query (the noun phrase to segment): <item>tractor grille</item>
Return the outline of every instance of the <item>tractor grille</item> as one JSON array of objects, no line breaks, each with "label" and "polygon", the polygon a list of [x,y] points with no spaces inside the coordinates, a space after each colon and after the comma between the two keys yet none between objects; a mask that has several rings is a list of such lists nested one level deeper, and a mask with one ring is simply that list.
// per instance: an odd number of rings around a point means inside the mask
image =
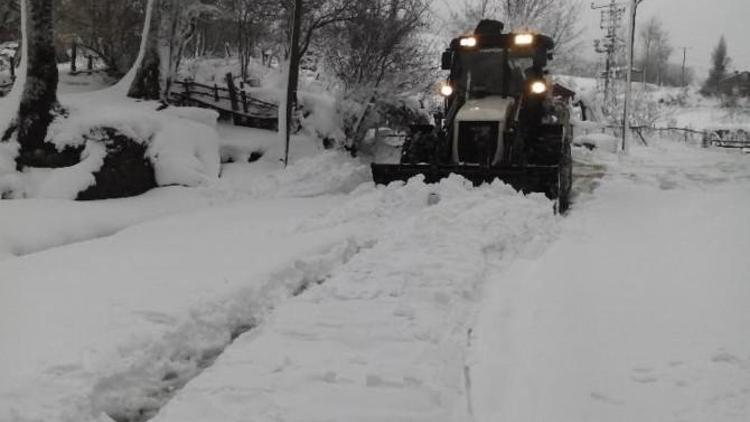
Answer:
[{"label": "tractor grille", "polygon": [[498,144],[499,122],[493,121],[488,122],[459,122],[459,133],[457,146],[458,156],[458,161],[461,163],[484,165],[490,165],[494,159]]}]

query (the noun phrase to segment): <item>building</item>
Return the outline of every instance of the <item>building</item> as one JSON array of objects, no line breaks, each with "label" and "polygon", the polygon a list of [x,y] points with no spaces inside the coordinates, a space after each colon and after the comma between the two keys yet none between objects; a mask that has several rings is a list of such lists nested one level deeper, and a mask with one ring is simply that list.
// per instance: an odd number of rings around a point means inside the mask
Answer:
[{"label": "building", "polygon": [[735,74],[726,78],[719,82],[719,90],[722,94],[743,97],[750,97],[750,71],[745,71],[741,72],[735,72]]}]

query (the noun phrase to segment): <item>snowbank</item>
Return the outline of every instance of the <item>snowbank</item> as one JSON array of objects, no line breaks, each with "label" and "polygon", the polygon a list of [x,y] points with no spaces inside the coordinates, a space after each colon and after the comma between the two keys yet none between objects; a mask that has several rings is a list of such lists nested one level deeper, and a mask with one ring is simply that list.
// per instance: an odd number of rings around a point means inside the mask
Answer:
[{"label": "snowbank", "polygon": [[[153,104],[129,102],[109,104],[105,95],[88,105],[80,96],[68,109],[69,116],[55,120],[49,129],[47,140],[60,150],[70,147],[84,147],[81,162],[73,167],[53,169],[29,169],[20,175],[7,173],[0,181],[5,180],[5,190],[12,190],[11,197],[44,198],[62,198],[75,199],[78,194],[95,183],[94,175],[102,168],[109,144],[108,131],[123,135],[133,141],[146,146],[146,157],[153,166],[158,186],[180,185],[192,187],[217,181],[220,169],[218,138],[215,128],[217,116],[215,112],[189,108],[185,109],[169,108],[161,112],[152,109]],[[12,144],[0,150],[0,166],[5,167],[14,160]]]}]

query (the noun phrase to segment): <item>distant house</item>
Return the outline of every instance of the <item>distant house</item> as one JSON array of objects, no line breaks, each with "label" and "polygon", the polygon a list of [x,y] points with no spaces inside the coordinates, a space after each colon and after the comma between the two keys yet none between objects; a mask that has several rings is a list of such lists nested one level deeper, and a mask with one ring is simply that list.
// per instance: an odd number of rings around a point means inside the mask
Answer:
[{"label": "distant house", "polygon": [[719,89],[722,94],[739,96],[744,97],[750,97],[750,71],[745,71],[741,72],[735,72],[735,74],[719,82]]}]

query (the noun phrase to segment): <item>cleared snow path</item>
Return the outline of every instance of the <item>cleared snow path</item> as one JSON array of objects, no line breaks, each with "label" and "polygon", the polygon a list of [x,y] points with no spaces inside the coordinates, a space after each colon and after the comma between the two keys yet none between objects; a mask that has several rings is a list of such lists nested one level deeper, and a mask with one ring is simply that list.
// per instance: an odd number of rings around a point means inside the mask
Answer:
[{"label": "cleared snow path", "polygon": [[431,187],[414,180],[404,187],[368,188],[355,192],[347,203],[307,227],[326,230],[342,223],[366,219],[372,222],[378,243],[335,270],[327,282],[281,304],[262,325],[237,339],[210,368],[183,389],[153,420],[161,422],[220,421],[390,421],[463,421],[469,413],[464,366],[467,335],[488,269],[488,263],[540,251],[555,231],[557,217],[553,216],[551,203],[541,195],[524,197],[501,183],[473,190],[463,179],[451,178]]},{"label": "cleared snow path", "polygon": [[612,163],[611,174],[593,198],[579,205],[563,225],[561,239],[538,260],[517,260],[507,272],[494,278],[476,328],[470,365],[474,386],[474,405],[477,422],[514,421],[743,422],[750,420],[750,196],[750,157],[666,144],[664,149],[637,150],[624,163]]}]

